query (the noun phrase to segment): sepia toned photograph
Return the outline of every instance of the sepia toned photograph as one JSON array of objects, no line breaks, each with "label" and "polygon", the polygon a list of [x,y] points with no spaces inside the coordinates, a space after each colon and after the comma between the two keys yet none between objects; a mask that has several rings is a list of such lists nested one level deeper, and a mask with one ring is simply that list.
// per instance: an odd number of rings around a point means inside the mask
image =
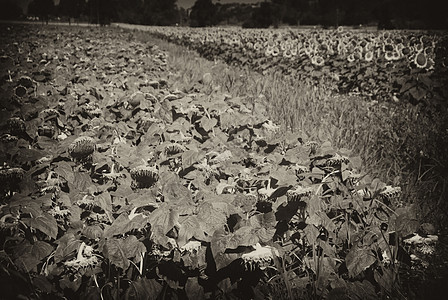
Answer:
[{"label": "sepia toned photograph", "polygon": [[448,276],[448,16],[445,1],[437,0],[0,0],[0,300],[401,300],[447,300]]}]

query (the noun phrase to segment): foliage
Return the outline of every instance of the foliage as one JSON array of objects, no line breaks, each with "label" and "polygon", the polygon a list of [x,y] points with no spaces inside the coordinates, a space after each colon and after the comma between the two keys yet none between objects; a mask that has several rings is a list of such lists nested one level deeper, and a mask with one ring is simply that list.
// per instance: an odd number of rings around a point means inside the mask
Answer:
[{"label": "foliage", "polygon": [[58,6],[58,13],[71,18],[79,18],[81,14],[82,13],[86,11],[87,11],[87,6],[85,1],[81,0],[61,0]]},{"label": "foliage", "polygon": [[275,15],[275,14],[272,8],[272,4],[268,2],[264,2],[260,4],[260,7],[256,8],[253,12],[250,20],[243,23],[243,28],[267,28],[274,23]]},{"label": "foliage", "polygon": [[148,25],[162,25],[160,26],[172,25],[178,22],[178,13],[176,9],[176,4],[177,0],[153,0],[151,1],[145,1],[143,4],[143,24]]},{"label": "foliage", "polygon": [[190,25],[193,27],[202,27],[216,25],[216,15],[217,9],[215,5],[211,0],[197,0],[191,9],[190,16]]},{"label": "foliage", "polygon": [[[255,104],[242,97],[232,97],[218,92],[202,93],[212,81],[206,74],[189,94],[172,88],[172,79],[163,77],[170,73],[166,54],[153,44],[136,42],[131,33],[111,29],[43,28],[15,27],[4,39],[4,53],[14,61],[7,65],[8,75],[1,78],[7,93],[2,100],[2,170],[2,203],[0,219],[2,280],[15,279],[18,288],[12,296],[84,298],[89,297],[111,299],[127,298],[148,299],[189,296],[195,299],[226,297],[252,298],[256,294],[274,295],[285,283],[290,300],[295,295],[326,298],[338,291],[351,297],[377,298],[381,295],[395,296],[399,287],[398,268],[410,263],[400,240],[418,229],[419,225],[410,207],[393,208],[399,202],[400,188],[387,185],[361,172],[361,160],[346,149],[336,149],[329,141],[317,142],[296,134],[280,134],[279,127],[266,116],[266,103],[261,101]],[[35,31],[39,41],[28,38]],[[21,51],[15,49],[18,38]]]},{"label": "foliage", "polygon": [[[338,1],[326,0],[317,1],[295,0],[283,0],[261,1],[257,4],[231,3],[223,3],[204,0],[195,1],[196,8],[192,9],[193,14],[188,16],[184,8],[176,7],[176,0],[163,1],[159,0],[144,1],[140,0],[112,0],[108,1],[100,0],[61,0],[55,11],[45,11],[45,14],[52,13],[62,18],[67,17],[78,18],[82,20],[87,16],[90,22],[106,24],[111,20],[116,22],[136,24],[159,25],[190,24],[194,27],[212,26],[218,24],[237,25],[247,27],[260,27],[265,28],[271,26],[277,27],[281,25],[320,25],[325,27],[352,26],[368,25],[377,27],[381,29],[444,29],[448,28],[447,20],[443,12],[444,7],[442,2],[437,0],[428,0],[423,4],[417,0],[385,0],[381,1],[353,0],[342,0]],[[31,14],[40,15],[35,9],[39,10],[42,6],[31,4]],[[1,0],[6,4],[11,5],[13,0]],[[17,18],[20,14],[8,17]]]},{"label": "foliage", "polygon": [[12,19],[16,19],[20,17],[23,13],[21,8],[17,5],[16,1],[10,0],[1,0],[0,3],[1,11],[0,15],[0,19],[5,20]]},{"label": "foliage", "polygon": [[117,21],[130,24],[143,24],[143,2],[139,0],[132,0],[130,1],[115,1],[116,7],[117,17]]},{"label": "foliage", "polygon": [[318,30],[248,30],[242,31],[230,28],[209,30],[173,28],[151,28],[151,32],[170,41],[193,48],[209,59],[221,59],[229,63],[248,66],[259,71],[277,70],[294,78],[312,83],[324,81],[331,84],[327,88],[344,93],[360,94],[375,100],[405,100],[414,103],[423,102],[433,106],[445,105],[446,91],[443,87],[447,84],[448,77],[445,66],[448,37],[443,34],[435,34],[392,32],[356,33],[341,29],[328,31]]},{"label": "foliage", "polygon": [[51,0],[33,0],[30,4],[28,8],[29,15],[30,14],[35,15],[39,17],[43,20],[47,22],[48,22],[49,18],[49,14],[50,15],[55,12],[54,11],[54,2]]},{"label": "foliage", "polygon": [[85,14],[88,15],[90,23],[104,25],[108,25],[114,17],[116,13],[114,3],[109,0],[90,0],[86,2],[86,9]]}]

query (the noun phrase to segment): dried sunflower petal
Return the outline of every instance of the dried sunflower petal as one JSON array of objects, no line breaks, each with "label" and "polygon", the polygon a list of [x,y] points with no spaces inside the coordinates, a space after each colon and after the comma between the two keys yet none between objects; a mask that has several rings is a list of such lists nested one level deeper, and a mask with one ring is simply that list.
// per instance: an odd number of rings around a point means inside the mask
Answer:
[{"label": "dried sunflower petal", "polygon": [[306,197],[310,197],[314,191],[314,188],[312,187],[307,187],[297,186],[296,188],[287,192],[287,198],[288,202],[293,201],[299,201],[303,198]]},{"label": "dried sunflower petal", "polygon": [[380,191],[380,195],[384,200],[391,201],[392,199],[396,199],[400,197],[401,193],[401,188],[399,187],[386,186],[384,190],[381,193]]},{"label": "dried sunflower petal", "polygon": [[247,269],[252,270],[256,268],[264,269],[272,263],[274,255],[279,257],[279,253],[276,249],[269,246],[262,246],[258,243],[254,246],[255,250],[248,253],[243,254],[241,257],[247,270]]}]

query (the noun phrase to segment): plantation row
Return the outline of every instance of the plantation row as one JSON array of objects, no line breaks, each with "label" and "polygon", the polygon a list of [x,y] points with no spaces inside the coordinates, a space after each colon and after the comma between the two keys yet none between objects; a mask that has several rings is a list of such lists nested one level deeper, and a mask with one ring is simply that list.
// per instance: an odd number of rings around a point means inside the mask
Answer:
[{"label": "plantation row", "polygon": [[[447,65],[448,67],[448,35],[441,33],[408,32],[400,31],[359,32],[340,28],[336,30],[262,29],[216,28],[139,27],[166,40],[194,49],[209,59],[221,59],[231,64],[246,65],[253,69],[262,71],[271,70],[278,70],[295,78],[313,83],[322,82],[331,89],[338,92],[359,94],[375,99],[432,103],[434,106],[444,102],[448,95],[446,88],[448,81]],[[126,24],[119,24],[126,28]]]},{"label": "plantation row", "polygon": [[172,89],[175,71],[168,64],[168,54],[153,44],[134,41],[130,32],[104,28],[7,27],[2,24],[1,53],[1,164],[0,258],[2,286],[10,285],[5,297],[35,299],[51,296],[72,299],[164,299],[175,297],[194,299],[217,299],[221,297],[297,299],[319,297],[332,299],[342,294],[354,299],[376,299],[382,296],[395,297],[400,289],[398,270],[424,263],[424,255],[432,253],[437,238],[433,229],[424,226],[426,236],[411,235],[420,228],[410,207],[400,207],[400,188],[387,185],[361,172],[361,160],[346,149],[336,149],[328,142],[322,143],[278,131],[279,127],[266,117],[263,103],[251,104],[245,99],[214,92],[205,94],[206,76],[191,89]]}]

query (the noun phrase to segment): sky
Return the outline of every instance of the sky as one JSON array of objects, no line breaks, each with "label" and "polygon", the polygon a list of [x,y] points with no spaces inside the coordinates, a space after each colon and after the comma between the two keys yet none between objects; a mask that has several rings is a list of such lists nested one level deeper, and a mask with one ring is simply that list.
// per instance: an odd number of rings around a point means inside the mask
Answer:
[{"label": "sky", "polygon": [[[220,0],[219,2],[223,4],[230,3],[255,3],[263,1],[264,0]],[[187,8],[192,7],[196,0],[177,0],[177,4],[180,8],[181,7]],[[217,0],[213,0],[214,3],[218,2]]]}]

